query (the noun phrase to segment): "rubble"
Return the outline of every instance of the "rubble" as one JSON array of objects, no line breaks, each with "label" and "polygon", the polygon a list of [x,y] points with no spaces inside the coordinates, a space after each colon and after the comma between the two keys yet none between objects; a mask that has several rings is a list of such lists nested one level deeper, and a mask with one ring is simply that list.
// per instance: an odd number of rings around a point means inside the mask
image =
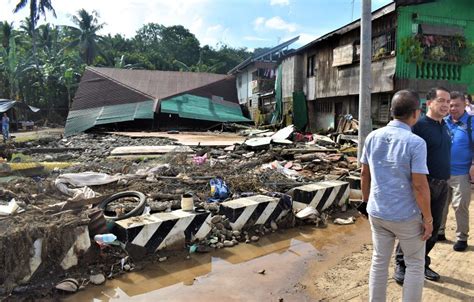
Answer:
[{"label": "rubble", "polygon": [[[19,153],[29,157],[18,156],[20,163],[56,162],[60,160],[70,164],[51,168],[29,177],[14,174],[10,169],[1,176],[0,209],[6,209],[10,200],[14,199],[23,212],[13,211],[7,216],[0,216],[0,225],[8,226],[0,237],[0,259],[8,259],[8,263],[0,274],[0,279],[9,293],[20,285],[23,279],[31,273],[28,259],[20,259],[17,255],[31,255],[37,239],[43,238],[43,254],[38,256],[44,263],[52,254],[62,259],[75,244],[77,229],[88,227],[90,237],[115,232],[120,220],[130,224],[152,218],[154,214],[165,213],[171,215],[181,208],[182,196],[191,192],[195,210],[188,213],[209,224],[204,237],[194,231],[187,233],[184,244],[189,252],[208,252],[213,249],[230,248],[240,243],[254,243],[266,234],[302,223],[324,226],[327,222],[327,214],[309,207],[293,216],[292,199],[294,188],[322,181],[336,181],[357,173],[357,161],[352,152],[341,152],[341,147],[351,149],[351,145],[342,146],[327,136],[312,134],[297,134],[291,125],[278,131],[247,129],[242,131],[248,138],[245,143],[219,147],[193,146],[182,152],[173,152],[181,147],[170,138],[131,138],[110,134],[83,134],[65,139],[46,139],[18,144],[11,147],[12,154]],[[146,248],[128,240],[99,246],[93,240],[88,252],[77,256],[77,264],[66,270],[58,266],[61,262],[51,266],[55,275],[50,286],[75,287],[74,282],[61,280],[75,272],[78,280],[90,280],[84,274],[92,268],[105,278],[133,270],[136,263],[147,260]],[[260,207],[269,207],[268,214],[277,209],[280,216],[262,218],[258,221],[252,216],[236,221],[226,203],[239,199],[266,201]],[[123,152],[135,153],[132,157],[111,158],[114,149],[120,147]],[[15,247],[8,246],[7,242],[19,237],[26,238],[15,242]],[[157,256],[154,261],[166,261],[168,256]],[[22,268],[12,275],[12,264]],[[145,154],[137,153],[135,146],[141,146]],[[39,266],[38,274],[50,274]],[[103,255],[99,264],[96,260],[98,254]],[[132,190],[136,196],[126,196]],[[321,206],[322,211],[331,211]],[[151,155],[147,148],[154,150]],[[166,149],[172,152],[161,153]]]}]

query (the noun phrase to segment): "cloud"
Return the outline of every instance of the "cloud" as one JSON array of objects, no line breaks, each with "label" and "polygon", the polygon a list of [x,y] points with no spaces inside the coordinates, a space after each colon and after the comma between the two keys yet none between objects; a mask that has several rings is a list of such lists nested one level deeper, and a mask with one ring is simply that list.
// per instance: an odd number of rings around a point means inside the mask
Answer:
[{"label": "cloud", "polygon": [[265,21],[265,27],[269,28],[270,29],[282,30],[290,32],[292,32],[296,31],[297,27],[298,26],[294,23],[290,23],[285,21],[281,18],[282,17],[276,16]]},{"label": "cloud", "polygon": [[257,17],[254,21],[254,28],[256,29],[260,29],[263,24],[264,26],[265,20],[265,18],[263,17]]},{"label": "cloud", "polygon": [[290,2],[289,0],[270,0],[270,5],[272,6],[276,6],[278,5],[283,6],[287,6],[291,3]]},{"label": "cloud", "polygon": [[267,38],[263,38],[254,36],[244,36],[243,39],[249,41],[269,41],[271,40]]}]

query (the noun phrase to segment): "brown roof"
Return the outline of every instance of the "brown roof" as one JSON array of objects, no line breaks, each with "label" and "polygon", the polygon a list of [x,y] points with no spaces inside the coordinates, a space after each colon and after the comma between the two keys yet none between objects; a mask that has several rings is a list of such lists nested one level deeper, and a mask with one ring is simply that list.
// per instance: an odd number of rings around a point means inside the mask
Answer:
[{"label": "brown roof", "polygon": [[226,75],[208,73],[186,72],[147,70],[135,70],[111,68],[88,67],[90,70],[130,88],[140,93],[145,94],[155,99],[160,99],[209,84],[213,82],[225,79]]}]

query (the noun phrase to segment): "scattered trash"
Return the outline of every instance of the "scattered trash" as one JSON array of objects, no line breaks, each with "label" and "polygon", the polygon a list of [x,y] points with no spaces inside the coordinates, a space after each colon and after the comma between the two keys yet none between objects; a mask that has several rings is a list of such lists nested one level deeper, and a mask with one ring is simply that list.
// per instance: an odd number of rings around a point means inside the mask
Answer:
[{"label": "scattered trash", "polygon": [[227,185],[223,179],[219,177],[217,177],[210,180],[211,196],[208,200],[208,201],[213,202],[219,202],[224,200],[228,198],[229,196],[229,190]]},{"label": "scattered trash", "polygon": [[337,218],[334,220],[334,224],[341,225],[345,225],[354,224],[355,222],[355,218],[351,216],[345,219],[341,218]]},{"label": "scattered trash", "polygon": [[10,200],[10,201],[7,206],[1,205],[0,206],[0,215],[10,215],[16,213],[20,208],[18,204],[14,198]]},{"label": "scattered trash", "polygon": [[264,275],[266,271],[267,270],[263,269],[261,270],[260,270],[256,273]]},{"label": "scattered trash", "polygon": [[72,278],[67,278],[58,283],[55,287],[58,290],[64,291],[65,292],[74,293],[78,291],[80,287],[79,283],[76,279]]},{"label": "scattered trash", "polygon": [[182,195],[181,200],[181,209],[184,211],[192,211],[194,208],[194,204],[193,195],[190,193],[186,193]]},{"label": "scattered trash", "polygon": [[311,216],[316,216],[319,214],[317,210],[315,208],[311,207],[307,207],[302,210],[296,213],[296,217],[302,219],[307,219],[313,217]]},{"label": "scattered trash", "polygon": [[193,163],[195,163],[197,165],[203,165],[207,160],[207,153],[201,156],[199,156],[197,155],[193,156]]},{"label": "scattered trash", "polygon": [[102,247],[112,243],[117,239],[116,235],[109,233],[105,234],[99,234],[94,236],[94,239],[98,245]]},{"label": "scattered trash", "polygon": [[106,279],[104,275],[100,273],[99,274],[95,274],[90,276],[89,279],[90,283],[94,284],[95,285],[100,285],[104,283],[105,283]]}]

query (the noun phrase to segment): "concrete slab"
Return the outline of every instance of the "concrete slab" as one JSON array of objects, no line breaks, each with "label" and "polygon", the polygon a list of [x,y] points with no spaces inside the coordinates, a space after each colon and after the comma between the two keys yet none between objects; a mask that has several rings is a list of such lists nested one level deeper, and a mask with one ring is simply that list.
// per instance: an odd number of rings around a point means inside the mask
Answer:
[{"label": "concrete slab", "polygon": [[314,207],[320,213],[335,204],[341,206],[342,206],[349,197],[350,190],[348,182],[334,180],[332,181],[325,181],[306,185],[295,188],[293,192],[293,208],[299,210],[303,209],[308,206]]},{"label": "concrete slab", "polygon": [[200,213],[178,210],[168,213],[157,213],[149,215],[129,218],[116,222],[116,227],[114,231],[120,241],[132,243],[136,245],[145,247],[149,253],[153,253],[164,248],[182,243],[184,244],[185,239],[193,236],[199,239],[205,238],[209,233],[211,229],[210,224],[211,212],[206,212]]},{"label": "concrete slab", "polygon": [[203,132],[181,132],[177,134],[171,134],[164,132],[111,132],[111,133],[124,136],[131,137],[153,137],[174,139],[179,143],[183,145],[190,146],[227,146],[232,145],[237,143],[242,144],[245,140],[245,138],[235,133],[225,133]]},{"label": "concrete slab", "polygon": [[221,203],[219,214],[224,215],[229,219],[231,226],[233,230],[239,230],[246,229],[255,225],[262,225],[270,223],[273,219],[276,222],[286,215],[290,212],[279,198],[275,198],[262,195],[250,196],[252,197],[241,198]]},{"label": "concrete slab", "polygon": [[110,154],[113,156],[126,155],[135,155],[139,154],[141,155],[156,154],[177,153],[191,153],[195,152],[188,146],[172,145],[163,145],[161,146],[132,146],[118,147],[112,150]]}]

